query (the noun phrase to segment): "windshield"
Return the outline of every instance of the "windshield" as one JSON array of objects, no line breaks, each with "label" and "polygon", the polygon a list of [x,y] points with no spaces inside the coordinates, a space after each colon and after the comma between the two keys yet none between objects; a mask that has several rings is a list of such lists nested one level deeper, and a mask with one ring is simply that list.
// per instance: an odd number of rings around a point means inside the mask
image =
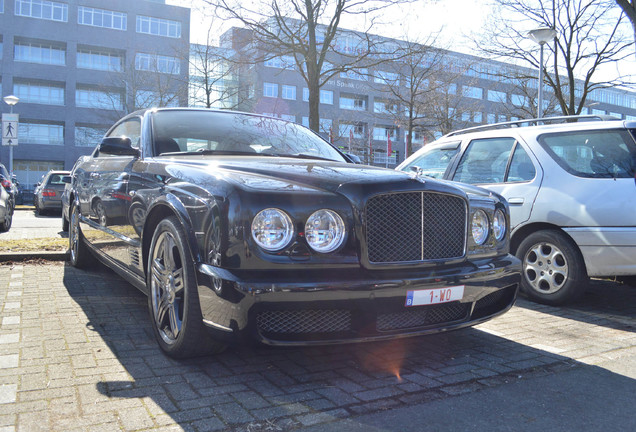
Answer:
[{"label": "windshield", "polygon": [[166,110],[153,113],[153,130],[155,155],[178,152],[209,154],[240,154],[266,156],[282,156],[311,157],[346,162],[341,154],[318,136],[308,129],[299,125],[278,119],[243,114],[209,111]]}]

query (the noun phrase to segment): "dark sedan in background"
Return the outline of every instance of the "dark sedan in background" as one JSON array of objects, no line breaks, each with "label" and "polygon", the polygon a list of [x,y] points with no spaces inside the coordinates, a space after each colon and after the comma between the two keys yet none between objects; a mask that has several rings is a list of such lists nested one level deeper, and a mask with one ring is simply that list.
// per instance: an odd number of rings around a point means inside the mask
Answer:
[{"label": "dark sedan in background", "polygon": [[86,268],[97,258],[147,294],[153,330],[162,351],[175,358],[221,351],[227,343],[247,339],[273,345],[342,343],[420,335],[477,324],[509,310],[516,298],[520,275],[520,261],[509,254],[509,216],[506,202],[498,195],[479,188],[428,179],[409,174],[357,164],[308,129],[289,122],[257,115],[200,109],[165,108],[134,112],[113,126],[91,156],[76,163],[69,186],[71,265]]},{"label": "dark sedan in background", "polygon": [[40,185],[37,188],[34,195],[34,202],[36,214],[43,215],[50,211],[60,212],[62,208],[62,203],[61,199],[65,186],[63,179],[64,176],[67,176],[71,173],[68,171],[49,171],[42,180]]}]

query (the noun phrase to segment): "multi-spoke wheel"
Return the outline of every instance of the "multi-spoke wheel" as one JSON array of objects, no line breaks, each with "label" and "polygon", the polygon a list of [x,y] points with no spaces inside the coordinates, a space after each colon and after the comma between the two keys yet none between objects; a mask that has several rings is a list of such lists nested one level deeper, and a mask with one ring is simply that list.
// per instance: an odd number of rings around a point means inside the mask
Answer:
[{"label": "multi-spoke wheel", "polygon": [[531,234],[522,241],[515,255],[522,260],[522,273],[521,290],[529,297],[537,302],[554,305],[560,305],[574,300],[584,292],[587,282],[583,259],[578,249],[569,238],[559,231],[555,230],[543,230]]},{"label": "multi-spoke wheel", "polygon": [[171,357],[181,358],[204,354],[211,351],[220,352],[224,345],[211,341],[204,327],[195,283],[194,267],[185,238],[185,234],[178,220],[174,217],[168,217],[160,222],[156,228],[152,240],[150,250],[148,275],[149,307],[153,329],[162,350]]},{"label": "multi-spoke wheel", "polygon": [[98,221],[101,226],[108,226],[108,219],[106,215],[106,211],[104,206],[101,200],[97,200],[93,205],[93,210]]},{"label": "multi-spoke wheel", "polygon": [[79,223],[80,219],[79,206],[73,203],[72,202],[70,211],[69,232],[69,239],[70,261],[72,266],[79,268],[86,268],[90,267],[96,263],[96,259],[88,249],[85,243],[82,231]]}]

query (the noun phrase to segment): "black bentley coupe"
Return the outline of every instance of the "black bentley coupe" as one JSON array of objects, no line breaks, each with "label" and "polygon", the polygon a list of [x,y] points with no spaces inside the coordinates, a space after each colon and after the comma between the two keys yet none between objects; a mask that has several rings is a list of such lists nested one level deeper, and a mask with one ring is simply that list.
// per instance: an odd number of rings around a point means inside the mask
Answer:
[{"label": "black bentley coupe", "polygon": [[168,108],[143,110],[126,116],[110,129],[90,157],[79,160],[68,180],[71,264],[85,268],[99,259],[147,295],[152,326],[161,349],[169,356],[180,358],[221,351],[230,342],[249,339],[272,345],[302,345],[367,341],[424,334],[474,325],[509,310],[516,298],[520,276],[520,262],[509,254],[509,216],[506,202],[499,195],[475,187],[430,179],[420,175],[360,165],[308,129],[283,120],[251,114],[203,109]]}]

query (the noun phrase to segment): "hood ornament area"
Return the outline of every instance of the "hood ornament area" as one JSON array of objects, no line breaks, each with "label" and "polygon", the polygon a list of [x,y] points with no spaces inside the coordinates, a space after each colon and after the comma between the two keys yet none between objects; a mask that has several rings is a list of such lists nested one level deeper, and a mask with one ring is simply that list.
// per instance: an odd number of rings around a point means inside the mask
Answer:
[{"label": "hood ornament area", "polygon": [[424,177],[423,171],[421,167],[413,166],[410,167],[411,172],[409,174],[410,178],[414,180],[418,181],[424,184],[426,183],[426,181]]}]

